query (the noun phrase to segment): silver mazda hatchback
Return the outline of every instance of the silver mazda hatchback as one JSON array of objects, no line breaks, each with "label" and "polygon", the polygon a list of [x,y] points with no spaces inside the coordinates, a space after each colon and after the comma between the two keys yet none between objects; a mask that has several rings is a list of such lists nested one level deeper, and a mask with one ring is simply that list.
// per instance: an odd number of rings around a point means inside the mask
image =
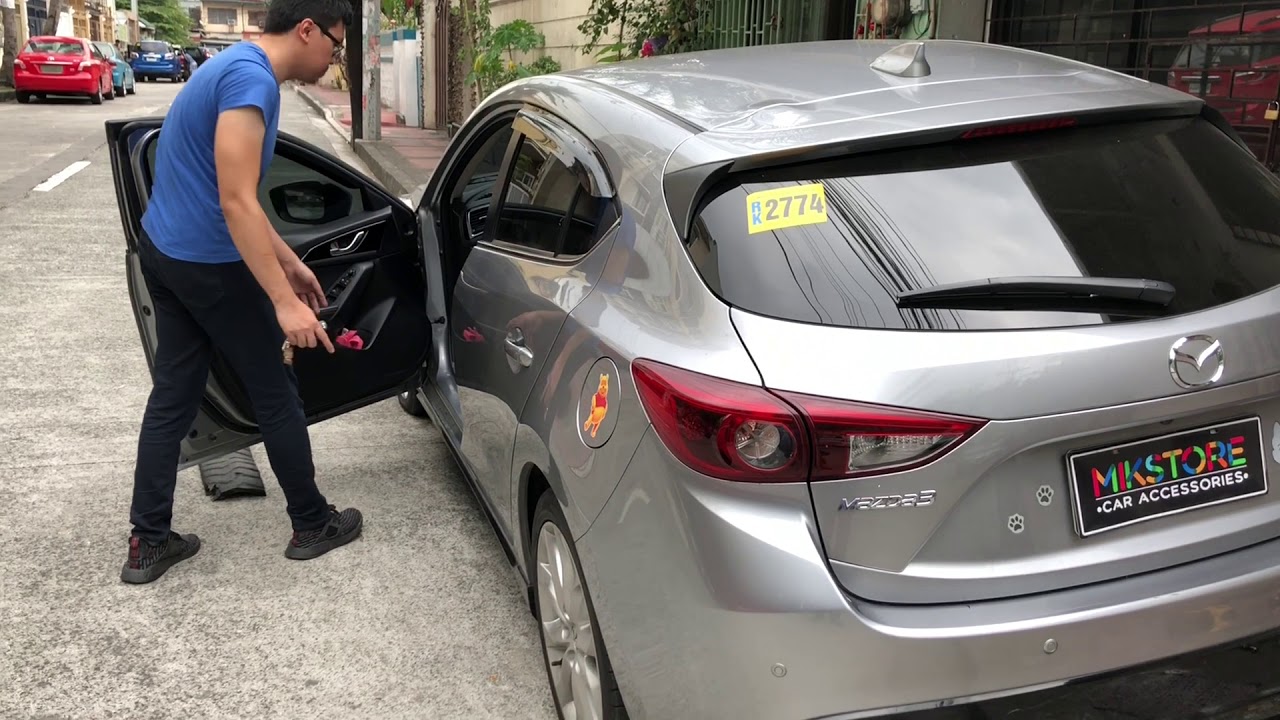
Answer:
[{"label": "silver mazda hatchback", "polygon": [[[488,97],[461,128],[414,210],[342,163],[284,134],[264,186],[282,233],[330,289],[329,328],[359,333],[364,349],[298,354],[295,368],[313,422],[397,393],[408,412],[430,415],[495,528],[538,623],[551,693],[563,719],[859,718],[921,711],[944,717],[1160,718],[1247,704],[1280,684],[1280,499],[1268,485],[1280,456],[1280,186],[1217,113],[1193,96],[1079,62],[977,42],[819,42],[678,55],[523,79]],[[156,120],[109,125],[140,331],[150,345],[148,299],[133,256]],[[223,367],[214,366],[207,404],[183,448],[193,463],[256,442],[251,408]]]}]

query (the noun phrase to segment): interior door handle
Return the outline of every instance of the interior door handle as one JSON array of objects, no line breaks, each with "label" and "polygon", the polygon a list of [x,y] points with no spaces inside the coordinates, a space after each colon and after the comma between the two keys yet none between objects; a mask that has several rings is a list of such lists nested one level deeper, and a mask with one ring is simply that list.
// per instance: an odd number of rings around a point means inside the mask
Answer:
[{"label": "interior door handle", "polygon": [[337,241],[330,244],[330,252],[331,256],[339,256],[348,254],[354,251],[368,234],[368,230],[361,230],[352,237],[350,241],[345,244],[341,244]]},{"label": "interior door handle", "polygon": [[525,346],[522,331],[517,328],[511,331],[506,337],[504,347],[507,356],[521,366],[526,368],[531,366],[533,358],[533,352]]}]

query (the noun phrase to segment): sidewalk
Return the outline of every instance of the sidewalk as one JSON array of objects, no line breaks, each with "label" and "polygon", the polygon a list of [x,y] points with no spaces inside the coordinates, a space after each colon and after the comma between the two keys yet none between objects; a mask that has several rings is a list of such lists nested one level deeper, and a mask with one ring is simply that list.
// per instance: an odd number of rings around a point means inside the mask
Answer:
[{"label": "sidewalk", "polygon": [[[417,200],[448,145],[448,140],[443,132],[399,125],[394,111],[384,110],[382,114],[381,141],[360,140],[356,142],[355,151],[374,173],[376,179],[397,196]],[[292,85],[295,91],[349,141],[351,136],[350,98],[347,92],[314,85]]]}]

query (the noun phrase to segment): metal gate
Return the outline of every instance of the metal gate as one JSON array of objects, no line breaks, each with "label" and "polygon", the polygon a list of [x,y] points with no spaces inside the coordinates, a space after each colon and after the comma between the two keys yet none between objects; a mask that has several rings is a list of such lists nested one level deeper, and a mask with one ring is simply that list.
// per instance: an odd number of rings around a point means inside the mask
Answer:
[{"label": "metal gate", "polygon": [[716,49],[811,41],[830,38],[835,30],[832,16],[839,14],[842,0],[716,0],[705,4],[705,31],[702,39],[708,49]]},{"label": "metal gate", "polygon": [[986,23],[989,41],[1063,56],[1149,79],[1202,97],[1226,116],[1258,157],[1273,170],[1277,169],[1277,125],[1267,108],[1280,109],[1280,0],[994,0]]}]

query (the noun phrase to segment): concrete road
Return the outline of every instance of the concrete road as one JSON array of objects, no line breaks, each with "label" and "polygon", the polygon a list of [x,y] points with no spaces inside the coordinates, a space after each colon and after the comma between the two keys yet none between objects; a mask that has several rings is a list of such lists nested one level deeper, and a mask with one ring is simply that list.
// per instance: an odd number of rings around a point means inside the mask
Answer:
[{"label": "concrete road", "polygon": [[[117,577],[125,556],[134,445],[150,382],[126,295],[122,237],[102,123],[108,118],[162,113],[182,85],[139,83],[137,95],[95,106],[73,102],[0,106],[0,377],[0,624],[0,718],[186,717],[553,718],[534,621],[522,605],[502,553],[434,428],[401,412],[393,400],[314,426],[313,439],[321,486],[333,502],[360,507],[367,517],[363,539],[314,562],[296,563],[281,556],[290,532],[282,498],[260,447],[255,449],[269,496],[213,503],[203,495],[197,470],[179,477],[175,516],[177,529],[202,535],[201,553],[147,587],[124,586]],[[340,140],[286,87],[282,127],[325,148]],[[46,191],[32,189],[71,165],[87,161],[87,165]]]}]

